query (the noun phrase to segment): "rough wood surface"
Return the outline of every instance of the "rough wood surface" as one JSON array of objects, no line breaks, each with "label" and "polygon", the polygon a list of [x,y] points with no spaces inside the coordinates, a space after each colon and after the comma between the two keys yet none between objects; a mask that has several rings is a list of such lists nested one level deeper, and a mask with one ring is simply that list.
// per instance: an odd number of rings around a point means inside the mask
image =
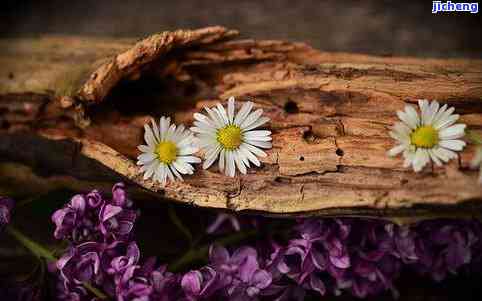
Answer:
[{"label": "rough wood surface", "polygon": [[[388,129],[396,120],[395,112],[420,98],[434,99],[454,106],[471,131],[482,134],[482,60],[449,60],[370,56],[353,54],[320,52],[300,43],[235,39],[236,32],[219,26],[197,30],[169,32],[151,36],[133,45],[127,41],[57,37],[23,40],[5,40],[0,42],[0,60],[8,74],[0,79],[0,122],[3,133],[0,138],[0,155],[8,160],[21,162],[40,172],[44,169],[88,182],[114,180],[116,173],[163,197],[199,206],[235,210],[249,210],[272,214],[296,215],[319,214],[389,216],[480,214],[482,202],[482,187],[478,185],[476,172],[467,168],[476,148],[469,144],[458,159],[440,168],[429,168],[418,174],[402,168],[401,158],[388,158],[385,153],[394,143],[388,135]],[[143,181],[135,163],[136,147],[141,141],[144,123],[163,114],[173,116],[177,123],[191,124],[193,113],[232,95],[241,101],[250,99],[272,119],[267,127],[273,132],[273,147],[260,168],[250,169],[248,175],[229,178],[219,173],[215,167],[198,171],[183,182],[170,183],[164,190],[152,181]]]}]

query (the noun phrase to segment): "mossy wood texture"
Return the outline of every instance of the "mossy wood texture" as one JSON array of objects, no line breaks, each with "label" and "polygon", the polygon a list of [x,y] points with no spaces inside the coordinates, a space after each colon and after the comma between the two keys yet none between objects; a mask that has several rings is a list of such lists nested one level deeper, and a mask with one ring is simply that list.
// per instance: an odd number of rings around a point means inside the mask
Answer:
[{"label": "mossy wood texture", "polygon": [[[397,57],[379,57],[356,54],[320,52],[304,44],[279,41],[259,41],[237,38],[237,32],[220,27],[211,27],[192,31],[186,30],[157,34],[135,43],[128,41],[70,37],[54,37],[1,41],[0,61],[8,73],[0,81],[0,119],[2,130],[0,152],[4,158],[31,166],[34,171],[46,167],[57,175],[66,175],[85,182],[109,181],[115,178],[112,171],[163,197],[199,206],[235,210],[259,211],[266,214],[301,215],[312,214],[390,216],[474,215],[480,213],[482,202],[482,186],[477,184],[477,171],[468,169],[476,146],[469,144],[457,159],[442,167],[426,168],[421,174],[402,168],[402,158],[389,158],[386,153],[395,143],[388,135],[389,127],[397,120],[396,111],[421,98],[437,100],[455,107],[460,119],[474,133],[482,133],[482,60],[432,59]],[[247,174],[229,178],[220,173],[215,166],[203,171],[199,165],[194,176],[186,176],[184,182],[169,183],[165,189],[150,180],[143,180],[135,159],[138,154],[136,146],[142,143],[143,125],[152,118],[170,114],[177,123],[192,124],[192,114],[225,99],[234,95],[238,101],[252,100],[272,120],[267,126],[273,133],[273,146],[259,168],[251,168]]]}]

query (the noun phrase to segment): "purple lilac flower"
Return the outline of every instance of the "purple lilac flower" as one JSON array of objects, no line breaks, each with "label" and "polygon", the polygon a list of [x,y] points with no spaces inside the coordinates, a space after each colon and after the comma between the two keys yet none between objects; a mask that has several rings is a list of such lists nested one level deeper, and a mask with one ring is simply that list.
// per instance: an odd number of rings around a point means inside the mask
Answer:
[{"label": "purple lilac flower", "polygon": [[82,287],[82,283],[87,282],[93,284],[102,285],[103,277],[101,269],[101,260],[105,247],[103,244],[94,242],[86,242],[77,246],[73,246],[69,248],[68,252],[57,261],[56,266],[60,273],[60,277],[66,289],[78,287]]},{"label": "purple lilac flower", "polygon": [[426,221],[419,224],[414,227],[416,233],[415,242],[415,252],[419,260],[411,266],[417,271],[422,274],[428,274],[436,281],[441,281],[446,278],[449,274],[456,274],[461,267],[470,263],[473,255],[477,256],[472,250],[482,238],[482,234],[480,231],[480,223],[477,228],[477,223],[472,221],[451,221],[438,220],[434,221]]},{"label": "purple lilac flower", "polygon": [[223,247],[219,246],[212,246],[210,249],[210,262],[214,269],[220,276],[219,282],[222,287],[223,294],[233,300],[246,300],[253,299],[262,293],[264,289],[268,288],[272,281],[272,277],[270,273],[264,269],[260,267],[257,251],[253,248],[249,247],[241,247],[235,251],[230,255],[228,251]]},{"label": "purple lilac flower", "polygon": [[219,281],[219,275],[211,266],[207,266],[198,270],[194,270],[187,273],[182,277],[181,282],[181,286],[185,294],[185,298],[188,300],[206,300],[213,295],[217,288],[217,284]]},{"label": "purple lilac flower", "polygon": [[220,230],[220,228],[228,222],[232,229],[236,231],[240,231],[241,227],[240,228],[240,223],[237,217],[233,215],[224,213],[219,213],[216,217],[216,219],[207,227],[206,232],[206,233],[211,234],[216,232]]},{"label": "purple lilac flower", "polygon": [[[258,243],[257,247],[241,246],[231,253],[224,247],[213,245],[209,250],[209,264],[181,275],[168,272],[165,265],[157,266],[155,258],[149,258],[142,263],[142,256],[132,234],[137,215],[133,209],[122,184],[116,184],[112,191],[114,197],[110,200],[105,199],[96,191],[83,195],[77,195],[63,208],[54,213],[53,219],[56,225],[55,237],[68,239],[71,244],[66,253],[57,263],[59,281],[58,298],[65,300],[94,300],[93,295],[82,284],[86,282],[100,289],[109,296],[117,300],[158,301],[181,300],[257,300],[265,298],[271,300],[304,300],[306,293],[319,295],[349,293],[357,297],[364,298],[390,290],[396,298],[397,292],[394,283],[403,268],[410,269],[439,281],[463,270],[479,270],[482,262],[482,224],[478,221],[429,221],[410,226],[399,226],[385,221],[377,220],[346,218],[300,219],[287,243],[280,243],[272,239]],[[238,218],[222,213],[208,231],[214,232],[227,221],[236,229],[239,225]]]},{"label": "purple lilac flower", "polygon": [[11,215],[11,211],[12,211],[15,204],[15,203],[12,199],[4,197],[0,197],[0,229],[4,226],[10,223]]},{"label": "purple lilac flower", "polygon": [[133,203],[127,199],[123,184],[120,183],[113,186],[112,192],[113,198],[110,200],[103,199],[98,191],[94,190],[85,195],[75,195],[65,207],[56,211],[52,216],[52,220],[56,226],[54,237],[58,239],[67,239],[77,243],[88,241],[98,241],[102,238],[106,241],[110,242],[120,240],[126,241],[132,230],[137,216],[136,212],[130,208]]},{"label": "purple lilac flower", "polygon": [[180,300],[182,291],[181,286],[181,276],[167,271],[167,265],[162,265],[152,272],[150,278],[152,282],[153,287],[153,291],[151,295],[152,299],[159,301]]}]

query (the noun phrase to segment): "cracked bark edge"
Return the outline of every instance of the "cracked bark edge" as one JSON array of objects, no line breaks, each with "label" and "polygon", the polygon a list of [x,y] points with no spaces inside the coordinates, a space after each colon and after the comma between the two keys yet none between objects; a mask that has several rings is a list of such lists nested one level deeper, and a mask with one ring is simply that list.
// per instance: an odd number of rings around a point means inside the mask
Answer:
[{"label": "cracked bark edge", "polygon": [[[187,183],[179,181],[173,183],[164,189],[150,179],[145,180],[139,171],[139,167],[131,160],[104,144],[86,139],[75,139],[74,141],[79,144],[80,154],[101,163],[110,169],[148,190],[159,193],[162,197],[189,203],[193,205],[204,207],[224,208],[226,198],[225,194],[213,189],[199,189]],[[60,139],[56,138],[46,136],[50,139]]]},{"label": "cracked bark edge", "polygon": [[122,79],[131,76],[140,71],[140,69],[164,55],[171,50],[177,48],[195,45],[209,44],[216,41],[236,36],[238,32],[234,30],[229,30],[220,26],[215,26],[194,30],[180,30],[172,32],[165,32],[153,35],[137,43],[132,47],[126,51],[117,55],[111,60],[105,63],[92,73],[87,81],[82,86],[77,96],[81,99],[82,103],[87,105],[101,102],[115,85]]},{"label": "cracked bark edge", "polygon": [[[291,193],[278,188],[273,189],[260,195],[252,191],[245,192],[241,178],[235,179],[237,188],[233,191],[221,191],[204,187],[198,187],[187,182],[174,182],[162,188],[151,180],[144,180],[139,172],[139,168],[131,159],[127,158],[113,149],[99,142],[83,139],[74,139],[78,144],[79,154],[99,162],[115,172],[146,189],[158,193],[165,198],[190,204],[196,206],[239,211],[248,211],[282,215],[321,215],[389,217],[401,220],[407,220],[417,214],[424,214],[426,218],[455,216],[478,217],[482,206],[477,202],[480,192],[477,188],[467,192],[469,196],[459,209],[450,206],[458,202],[456,193],[451,195],[454,199],[442,205],[435,199],[415,199],[417,193],[405,196],[390,196],[388,191],[370,196],[365,200],[354,204],[351,198],[344,200],[337,199],[336,194],[322,195],[308,183],[295,184],[298,190],[301,200],[295,201],[296,205],[292,208],[288,206],[290,202],[282,202],[282,198],[288,199],[293,197]],[[57,140],[66,138],[62,137],[45,136],[46,138]],[[463,188],[467,182],[460,183],[460,180],[456,180],[455,186],[462,185]],[[444,190],[438,193],[445,196],[448,191]],[[309,191],[305,192],[306,186],[311,186]],[[426,180],[425,183],[418,183],[422,186],[426,185]]]}]

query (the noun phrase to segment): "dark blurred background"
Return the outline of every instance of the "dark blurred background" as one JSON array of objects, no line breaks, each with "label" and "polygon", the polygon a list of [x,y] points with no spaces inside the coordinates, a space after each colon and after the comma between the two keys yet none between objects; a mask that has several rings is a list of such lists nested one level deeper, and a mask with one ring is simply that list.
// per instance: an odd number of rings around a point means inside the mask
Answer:
[{"label": "dark blurred background", "polygon": [[124,0],[86,0],[82,1],[48,0],[39,1],[1,0],[0,36],[35,36],[41,34],[67,34],[124,37],[142,37],[155,32],[183,28],[193,28],[211,25],[222,25],[240,30],[244,36],[267,39],[281,39],[307,42],[317,48],[328,51],[358,52],[382,55],[404,55],[428,57],[473,57],[482,58],[482,30],[480,13],[472,14],[465,12],[455,13],[431,14],[432,1],[384,1],[378,0],[350,1],[323,0],[240,0],[236,1],[226,0],[201,1],[197,0],[146,0],[142,1]]}]

